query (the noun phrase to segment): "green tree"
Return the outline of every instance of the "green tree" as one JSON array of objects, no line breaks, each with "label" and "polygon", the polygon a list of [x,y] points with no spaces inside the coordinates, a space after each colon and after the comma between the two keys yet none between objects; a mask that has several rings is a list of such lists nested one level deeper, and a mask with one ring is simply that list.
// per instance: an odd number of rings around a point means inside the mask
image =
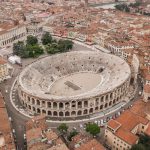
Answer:
[{"label": "green tree", "polygon": [[71,131],[68,137],[67,137],[70,142],[74,136],[78,134],[79,133],[75,130]]},{"label": "green tree", "polygon": [[131,149],[132,150],[146,150],[144,146],[141,144],[135,144],[137,145],[133,145]]},{"label": "green tree", "polygon": [[139,140],[138,144],[133,145],[131,149],[132,150],[150,150],[150,136],[149,136],[145,134],[142,134],[139,136]]},{"label": "green tree", "polygon": [[43,35],[41,40],[43,45],[48,45],[46,44],[52,43],[52,36],[47,32],[44,34]]},{"label": "green tree", "polygon": [[42,48],[43,47],[41,47],[38,45],[27,45],[26,48],[27,53],[28,51],[28,56],[31,57],[36,57],[44,53],[44,52]]},{"label": "green tree", "polygon": [[100,133],[100,128],[97,124],[93,123],[90,123],[86,125],[86,131],[93,135],[94,136],[95,136]]},{"label": "green tree", "polygon": [[62,133],[66,133],[68,129],[68,126],[64,123],[63,123],[59,125],[58,130]]},{"label": "green tree", "polygon": [[28,36],[27,37],[27,45],[35,45],[39,42],[38,41],[37,37],[30,35]]},{"label": "green tree", "polygon": [[58,47],[61,53],[62,52],[68,51],[68,50],[73,48],[73,42],[69,40],[59,40],[58,43]]},{"label": "green tree", "polygon": [[24,49],[25,45],[24,47],[24,42],[20,41],[18,41],[18,42],[13,44],[13,54],[16,55],[21,56],[23,53]]},{"label": "green tree", "polygon": [[45,46],[45,48],[47,52],[47,53],[52,54],[58,53],[59,52],[58,45],[57,43],[51,43],[53,44],[49,44]]}]

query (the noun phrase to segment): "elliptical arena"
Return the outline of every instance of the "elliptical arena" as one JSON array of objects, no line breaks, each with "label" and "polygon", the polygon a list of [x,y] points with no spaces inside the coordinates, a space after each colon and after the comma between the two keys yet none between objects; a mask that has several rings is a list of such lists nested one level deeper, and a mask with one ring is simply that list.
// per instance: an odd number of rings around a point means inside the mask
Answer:
[{"label": "elliptical arena", "polygon": [[116,56],[104,53],[99,52],[85,51],[76,51],[72,52],[69,52],[46,57],[35,62],[26,67],[21,73],[18,78],[18,90],[19,98],[21,102],[28,110],[34,114],[45,114],[52,119],[61,119],[65,120],[72,119],[85,118],[90,115],[103,111],[123,101],[128,92],[130,84],[131,72],[129,65],[122,59]]}]

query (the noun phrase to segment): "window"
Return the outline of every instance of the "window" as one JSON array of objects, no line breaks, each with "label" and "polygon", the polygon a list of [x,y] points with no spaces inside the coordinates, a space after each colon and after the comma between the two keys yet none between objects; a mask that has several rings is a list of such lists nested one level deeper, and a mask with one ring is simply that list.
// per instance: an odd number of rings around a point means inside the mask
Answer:
[{"label": "window", "polygon": [[142,126],[142,129],[144,129],[144,126]]}]

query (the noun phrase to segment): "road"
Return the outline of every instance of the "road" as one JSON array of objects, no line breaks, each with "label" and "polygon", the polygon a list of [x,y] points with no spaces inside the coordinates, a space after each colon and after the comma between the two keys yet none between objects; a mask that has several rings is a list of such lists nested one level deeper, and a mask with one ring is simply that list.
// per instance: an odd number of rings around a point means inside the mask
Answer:
[{"label": "road", "polygon": [[[17,145],[18,145],[19,149],[20,150],[22,149],[24,144],[23,136],[25,129],[24,131],[25,127],[24,129],[25,122],[29,119],[28,118],[22,115],[16,111],[10,102],[9,94],[10,92],[11,86],[16,76],[21,70],[20,71],[19,67],[16,67],[15,71],[14,69],[14,77],[6,81],[1,84],[0,83],[0,87],[2,94],[3,94],[6,105],[7,110],[8,114],[12,119],[12,129],[15,129],[15,133]],[[6,94],[6,90],[8,91]]]}]

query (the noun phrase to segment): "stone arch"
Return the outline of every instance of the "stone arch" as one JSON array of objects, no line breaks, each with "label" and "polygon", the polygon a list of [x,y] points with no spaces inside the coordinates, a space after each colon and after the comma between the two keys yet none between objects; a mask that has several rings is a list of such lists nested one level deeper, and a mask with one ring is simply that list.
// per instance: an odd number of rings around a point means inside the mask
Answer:
[{"label": "stone arch", "polygon": [[28,107],[31,111],[31,106],[29,105],[28,106]]},{"label": "stone arch", "polygon": [[105,101],[104,100],[104,96],[101,97],[101,102]]},{"label": "stone arch", "polygon": [[95,111],[99,110],[98,109],[98,105],[96,108],[95,106]]},{"label": "stone arch", "polygon": [[75,110],[74,112],[73,110],[71,113],[72,116],[75,116],[76,114]]},{"label": "stone arch", "polygon": [[53,116],[57,116],[58,115],[57,111],[54,111],[53,114]]},{"label": "stone arch", "polygon": [[[118,102],[119,101],[119,97],[118,96],[116,101]],[[120,97],[121,97],[121,96],[120,95]]]},{"label": "stone arch", "polygon": [[78,115],[82,115],[82,111],[80,109],[77,114]]},{"label": "stone arch", "polygon": [[66,102],[65,104],[65,108],[69,108],[70,105],[69,102]]},{"label": "stone arch", "polygon": [[45,101],[42,101],[42,106],[45,107]]},{"label": "stone arch", "polygon": [[40,100],[36,100],[38,106],[39,104],[40,106]]},{"label": "stone arch", "polygon": [[78,108],[82,108],[82,102],[80,100],[78,103]]},{"label": "stone arch", "polygon": [[61,108],[63,108],[63,103],[61,101],[59,104],[59,108],[63,109]]},{"label": "stone arch", "polygon": [[109,103],[109,106],[111,106],[112,102],[111,100]]},{"label": "stone arch", "polygon": [[86,108],[83,113],[84,114],[88,114],[88,110]]},{"label": "stone arch", "polygon": [[33,109],[34,113],[36,110],[34,106]]},{"label": "stone arch", "polygon": [[49,108],[51,108],[51,102],[47,102],[48,109]]},{"label": "stone arch", "polygon": [[35,102],[35,99],[33,97],[32,99],[32,103],[34,106]]},{"label": "stone arch", "polygon": [[114,104],[115,104],[116,100],[114,98],[113,103]]},{"label": "stone arch", "polygon": [[46,110],[42,110],[42,114],[46,114]]},{"label": "stone arch", "polygon": [[53,102],[53,108],[57,108],[57,103],[55,102]]},{"label": "stone arch", "polygon": [[107,101],[109,96],[107,95],[106,94],[105,100]]},{"label": "stone arch", "polygon": [[61,112],[63,111],[59,112],[59,116],[64,116],[63,112]]},{"label": "stone arch", "polygon": [[107,108],[108,104],[107,102],[105,105],[105,108]]},{"label": "stone arch", "polygon": [[66,111],[65,114],[65,116],[70,116],[70,112],[68,111]]},{"label": "stone arch", "polygon": [[89,111],[89,113],[93,113],[93,108],[90,108]]},{"label": "stone arch", "polygon": [[88,101],[84,101],[84,107],[88,107]]},{"label": "stone arch", "polygon": [[48,115],[50,115],[51,117],[52,113],[51,111],[50,111],[48,111]]},{"label": "stone arch", "polygon": [[102,106],[101,104],[100,109],[103,109],[103,105]]},{"label": "stone arch", "polygon": [[31,97],[27,96],[28,102],[30,102],[30,98]]},{"label": "stone arch", "polygon": [[37,108],[37,113],[40,114],[41,112],[40,108]]},{"label": "stone arch", "polygon": [[76,101],[72,101],[71,104],[72,102],[72,107],[75,108],[76,106]]},{"label": "stone arch", "polygon": [[112,99],[113,95],[113,93],[110,94],[110,99]]}]

